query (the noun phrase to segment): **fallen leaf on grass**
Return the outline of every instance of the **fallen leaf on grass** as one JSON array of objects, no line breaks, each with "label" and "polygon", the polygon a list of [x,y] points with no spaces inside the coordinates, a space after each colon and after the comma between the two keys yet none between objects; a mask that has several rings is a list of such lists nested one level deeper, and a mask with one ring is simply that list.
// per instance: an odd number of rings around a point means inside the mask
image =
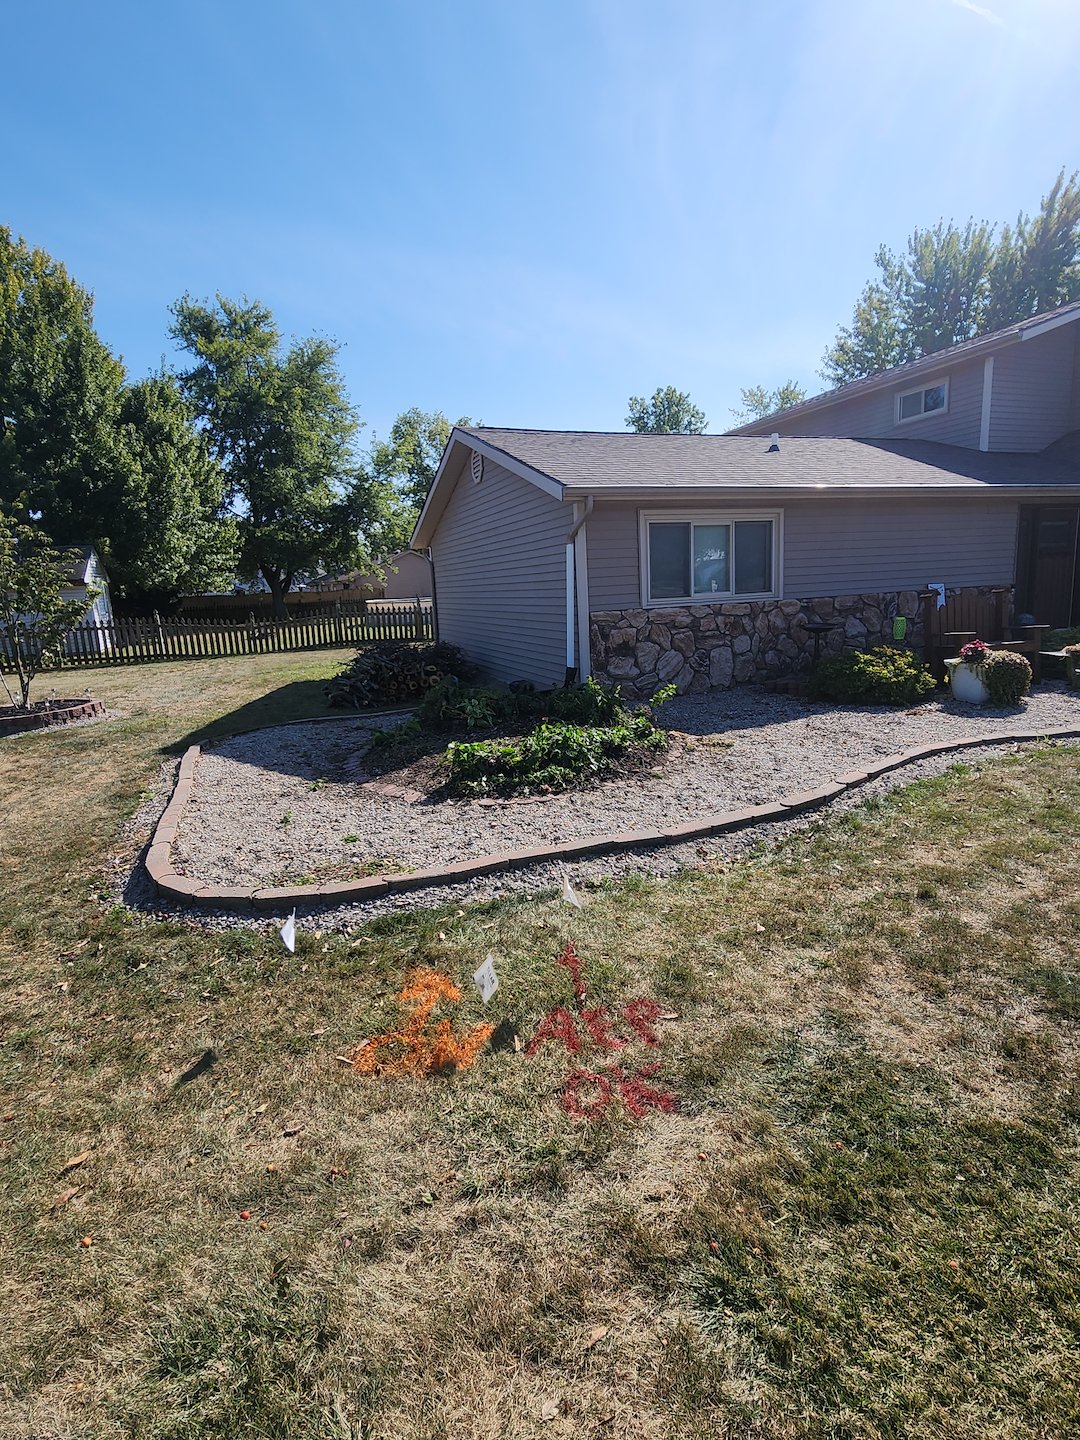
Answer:
[{"label": "fallen leaf on grass", "polygon": [[583,1353],[590,1349],[606,1336],[609,1332],[609,1327],[605,1326],[595,1326],[589,1333],[589,1335],[582,1348]]},{"label": "fallen leaf on grass", "polygon": [[52,1201],[49,1208],[54,1210],[59,1208],[70,1200],[80,1192],[84,1187],[82,1185],[78,1185],[61,1191]]},{"label": "fallen leaf on grass", "polygon": [[92,1151],[86,1150],[67,1161],[60,1169],[57,1173],[62,1175],[80,1166],[91,1158]]},{"label": "fallen leaf on grass", "polygon": [[291,1124],[283,1127],[283,1136],[287,1138],[291,1138],[301,1132],[304,1127],[300,1124]]},{"label": "fallen leaf on grass", "polygon": [[269,1108],[269,1103],[267,1102],[256,1108],[251,1112],[252,1116],[256,1116],[264,1114]]},{"label": "fallen leaf on grass", "polygon": [[541,1422],[547,1423],[557,1418],[560,1412],[560,1403],[558,1400],[550,1399],[544,1402],[541,1408],[540,1415]]}]

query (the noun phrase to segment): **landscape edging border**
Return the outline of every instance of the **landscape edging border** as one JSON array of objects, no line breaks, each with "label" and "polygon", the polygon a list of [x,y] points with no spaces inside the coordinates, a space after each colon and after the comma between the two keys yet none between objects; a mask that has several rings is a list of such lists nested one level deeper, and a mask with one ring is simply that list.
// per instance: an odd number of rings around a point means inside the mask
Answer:
[{"label": "landscape edging border", "polygon": [[275,911],[299,905],[359,902],[433,885],[464,881],[494,872],[553,861],[569,861],[646,846],[682,843],[769,823],[824,806],[843,794],[894,770],[930,757],[982,746],[1080,738],[1080,727],[1063,726],[972,736],[910,748],[848,772],[824,786],[792,793],[768,804],[715,813],[687,823],[653,830],[634,830],[547,846],[493,854],[422,870],[314,886],[274,887],[255,885],[231,887],[214,886],[172,870],[171,850],[181,817],[190,799],[201,746],[191,745],[182,756],[174,791],[156,826],[143,865],[161,897],[200,908]]}]

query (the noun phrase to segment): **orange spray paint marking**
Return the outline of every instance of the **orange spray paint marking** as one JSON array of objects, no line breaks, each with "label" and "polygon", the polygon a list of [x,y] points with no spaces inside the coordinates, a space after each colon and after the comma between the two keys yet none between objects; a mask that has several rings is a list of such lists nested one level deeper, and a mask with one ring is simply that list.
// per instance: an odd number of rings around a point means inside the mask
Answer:
[{"label": "orange spray paint marking", "polygon": [[449,977],[439,972],[424,968],[412,971],[398,997],[399,1003],[410,1010],[403,1028],[375,1036],[356,1052],[351,1066],[358,1075],[420,1076],[453,1067],[468,1068],[474,1063],[480,1050],[493,1032],[493,1025],[482,1024],[460,1037],[454,1036],[449,1019],[440,1019],[429,1029],[428,1025],[438,1001],[459,1001],[462,993]]}]

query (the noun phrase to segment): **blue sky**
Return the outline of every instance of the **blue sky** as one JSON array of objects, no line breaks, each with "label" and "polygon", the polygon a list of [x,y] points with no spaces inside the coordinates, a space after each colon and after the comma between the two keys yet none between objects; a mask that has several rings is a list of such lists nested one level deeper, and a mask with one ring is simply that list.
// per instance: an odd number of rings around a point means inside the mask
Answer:
[{"label": "blue sky", "polygon": [[866,281],[879,243],[900,247],[913,226],[946,217],[1004,220],[1036,207],[1060,167],[1080,168],[1080,4],[1067,0],[773,0],[650,0],[176,0],[170,4],[60,0],[46,7],[9,7],[4,21],[2,222],[59,258],[95,296],[98,329],[136,376],[177,357],[167,336],[169,304],[182,293],[257,297],[270,306],[285,334],[327,333],[343,344],[341,364],[370,441],[412,404],[505,426],[623,429],[628,396],[671,383],[690,392],[715,431],[729,427],[741,386],[794,379],[818,391],[820,357]]}]

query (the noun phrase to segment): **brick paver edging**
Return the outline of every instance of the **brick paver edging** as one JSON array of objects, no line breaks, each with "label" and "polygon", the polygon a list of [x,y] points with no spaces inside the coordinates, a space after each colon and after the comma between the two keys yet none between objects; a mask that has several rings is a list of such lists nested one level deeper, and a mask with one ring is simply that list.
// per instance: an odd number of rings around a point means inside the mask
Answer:
[{"label": "brick paver edging", "polygon": [[304,904],[350,903],[439,884],[455,883],[498,871],[556,860],[571,861],[595,855],[704,838],[772,822],[825,805],[846,792],[901,767],[929,757],[982,746],[1080,738],[1080,727],[1054,727],[966,737],[912,748],[843,774],[827,785],[788,795],[768,804],[706,815],[684,824],[652,830],[634,830],[556,845],[498,853],[419,871],[303,887],[213,886],[193,877],[178,874],[172,869],[171,849],[181,817],[191,795],[200,746],[191,746],[182,757],[175,789],[157,825],[145,859],[146,870],[161,897],[201,908],[276,911]]},{"label": "brick paver edging", "polygon": [[0,715],[0,736],[12,735],[40,729],[66,726],[88,718],[104,716],[106,712],[105,701],[98,699],[74,699],[70,700],[59,700],[46,708],[33,710],[28,712],[10,711]]}]

